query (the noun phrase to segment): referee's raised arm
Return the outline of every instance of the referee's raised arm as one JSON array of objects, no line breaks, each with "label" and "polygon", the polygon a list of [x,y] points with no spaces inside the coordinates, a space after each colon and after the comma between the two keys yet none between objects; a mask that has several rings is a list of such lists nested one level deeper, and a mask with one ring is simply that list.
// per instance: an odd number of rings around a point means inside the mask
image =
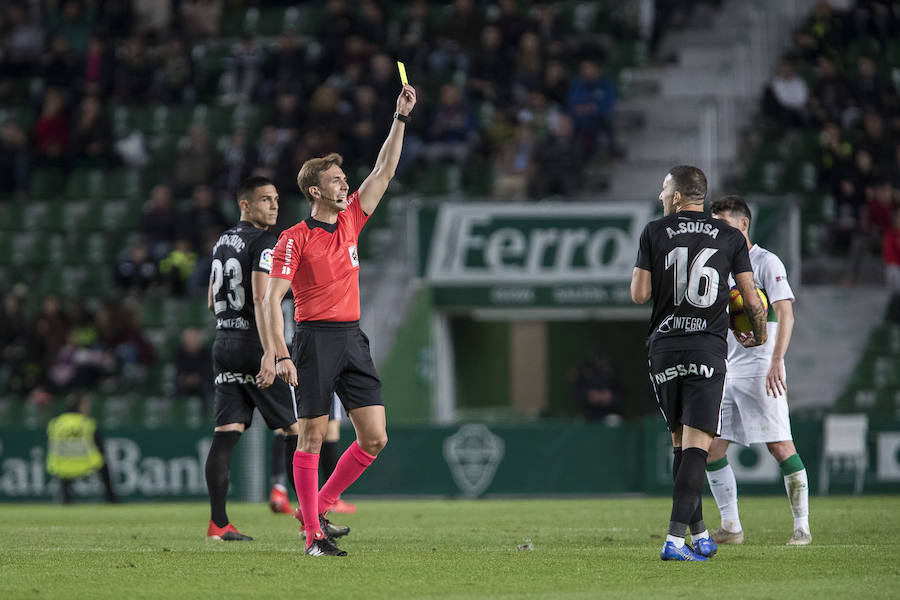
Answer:
[{"label": "referee's raised arm", "polygon": [[359,196],[360,206],[367,215],[371,215],[378,205],[390,181],[393,177],[401,154],[405,125],[416,102],[416,93],[414,88],[407,84],[403,88],[397,100],[393,123],[389,133],[379,153],[372,171],[359,188]]}]

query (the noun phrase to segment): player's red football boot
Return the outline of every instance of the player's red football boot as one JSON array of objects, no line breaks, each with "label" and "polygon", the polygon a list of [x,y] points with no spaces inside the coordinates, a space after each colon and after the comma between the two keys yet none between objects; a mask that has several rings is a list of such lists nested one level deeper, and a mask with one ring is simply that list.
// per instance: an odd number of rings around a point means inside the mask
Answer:
[{"label": "player's red football boot", "polygon": [[286,488],[276,483],[272,488],[268,504],[273,513],[280,514],[292,514],[293,510],[288,497]]},{"label": "player's red football boot", "polygon": [[340,498],[338,498],[329,510],[336,513],[347,514],[353,514],[357,511],[357,507],[353,504],[345,501]]},{"label": "player's red football boot", "polygon": [[214,541],[253,541],[252,537],[244,535],[237,531],[235,527],[230,523],[223,527],[216,526],[212,520],[210,520],[207,532],[207,540]]}]

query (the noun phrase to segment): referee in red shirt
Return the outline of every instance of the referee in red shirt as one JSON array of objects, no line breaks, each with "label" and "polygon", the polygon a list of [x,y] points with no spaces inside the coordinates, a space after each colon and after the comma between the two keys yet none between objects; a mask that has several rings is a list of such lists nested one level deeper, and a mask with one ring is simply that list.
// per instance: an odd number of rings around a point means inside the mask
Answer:
[{"label": "referee in red shirt", "polygon": [[[377,207],[399,162],[406,123],[417,99],[414,88],[405,84],[396,102],[393,124],[376,160],[375,167],[356,192],[350,193],[340,154],[335,153],[306,161],[298,174],[298,186],[312,206],[310,217],[282,233],[274,250],[274,260],[264,299],[265,323],[264,353],[258,378],[260,388],[270,385],[276,375],[294,387],[300,434],[292,466],[309,556],[346,556],[323,531],[325,523],[324,515],[345,489],[373,462],[387,442],[385,412],[382,400],[380,381],[371,356],[368,339],[359,327],[360,314],[358,236],[370,215]],[[335,390],[350,416],[357,438],[339,460],[335,470],[321,490],[317,490],[319,453],[327,430],[328,415]],[[289,287],[293,291],[297,328],[293,342],[293,351],[289,354],[284,338],[281,302]]]}]

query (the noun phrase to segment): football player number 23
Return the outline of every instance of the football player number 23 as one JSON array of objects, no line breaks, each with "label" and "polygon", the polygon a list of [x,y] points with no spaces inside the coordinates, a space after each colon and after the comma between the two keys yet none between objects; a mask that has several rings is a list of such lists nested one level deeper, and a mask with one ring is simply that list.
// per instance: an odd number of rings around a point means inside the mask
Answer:
[{"label": "football player number 23", "polygon": [[715,303],[718,292],[719,274],[714,268],[706,265],[709,260],[718,250],[713,248],[702,248],[688,267],[688,247],[675,247],[666,256],[666,271],[674,267],[674,303],[677,307],[686,298],[690,305],[700,308],[706,308],[711,306]]},{"label": "football player number 23", "polygon": [[[212,289],[214,301],[214,310],[217,315],[226,309],[226,305],[237,312],[242,309],[245,303],[245,291],[242,285],[243,277],[242,268],[238,259],[232,257],[223,262],[217,258],[213,260],[211,268],[212,278]],[[220,300],[220,291],[227,282],[227,292]]]}]

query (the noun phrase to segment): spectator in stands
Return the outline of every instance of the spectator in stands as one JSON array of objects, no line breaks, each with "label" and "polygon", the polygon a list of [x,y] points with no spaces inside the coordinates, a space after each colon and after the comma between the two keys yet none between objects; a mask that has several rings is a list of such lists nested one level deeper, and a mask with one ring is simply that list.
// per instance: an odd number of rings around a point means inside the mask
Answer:
[{"label": "spectator in stands", "polygon": [[892,219],[892,224],[890,228],[886,230],[882,241],[882,255],[885,266],[885,277],[888,288],[892,295],[896,297],[900,294],[900,209],[895,209]]},{"label": "spectator in stands", "polygon": [[116,63],[114,69],[114,92],[120,101],[126,102],[131,101],[141,102],[146,99],[153,83],[153,66],[150,56],[140,35],[135,34],[128,37],[118,49]]},{"label": "spectator in stands", "polygon": [[0,379],[0,392],[18,394],[26,394],[38,384],[38,378],[42,370],[42,363],[45,353],[45,347],[41,338],[37,336],[34,328],[30,326],[22,311],[22,298],[14,292],[7,292],[3,298],[2,310],[0,310],[0,360],[8,369],[6,380]]},{"label": "spectator in stands", "polygon": [[223,0],[182,0],[180,6],[182,17],[182,24],[186,32],[191,39],[200,40],[212,37],[217,37],[219,33],[219,27],[223,10]]},{"label": "spectator in stands", "polygon": [[348,163],[355,166],[358,162],[377,154],[381,144],[387,133],[387,129],[384,125],[384,119],[379,117],[386,113],[378,110],[376,93],[373,87],[368,85],[362,85],[354,89],[353,98],[350,138],[351,143],[349,145],[346,159]]},{"label": "spectator in stands", "polygon": [[621,386],[616,374],[616,370],[608,354],[602,350],[597,349],[583,362],[569,373],[569,396],[582,417],[587,420],[592,421],[617,419],[622,414],[622,395]]},{"label": "spectator in stands", "polygon": [[42,54],[46,29],[40,21],[30,19],[23,6],[14,4],[8,7],[8,45],[9,59],[12,64],[22,67],[23,74],[30,67],[37,64]]},{"label": "spectator in stands", "polygon": [[897,200],[898,191],[894,190],[889,180],[880,176],[875,176],[866,191],[866,205],[864,227],[874,240],[879,241],[883,238],[885,234],[893,225],[894,214],[900,206]]},{"label": "spectator in stands", "polygon": [[193,65],[190,57],[181,39],[173,36],[162,48],[161,61],[155,73],[155,82],[156,96],[161,103],[169,104],[191,103],[195,97],[195,91],[193,83]]},{"label": "spectator in stands", "polygon": [[308,74],[306,67],[306,48],[302,45],[295,31],[285,30],[280,36],[275,49],[269,53],[263,65],[262,70],[264,75],[261,85],[261,94],[263,98],[269,99],[276,95],[292,93],[294,94],[301,93],[304,88],[304,82]]},{"label": "spectator in stands", "polygon": [[165,184],[157,184],[151,191],[150,199],[140,221],[140,229],[148,244],[151,258],[158,259],[167,254],[177,234],[178,222],[178,216],[173,206],[171,188]]},{"label": "spectator in stands", "polygon": [[309,103],[304,129],[307,133],[314,132],[320,136],[322,142],[329,152],[337,150],[341,139],[346,135],[346,129],[348,125],[348,105],[341,102],[340,91],[334,86],[327,84],[323,84],[314,91]]},{"label": "spectator in stands", "polygon": [[785,59],[780,62],[775,76],[765,90],[763,100],[763,110],[778,126],[793,127],[802,127],[807,121],[806,107],[809,96],[807,84],[795,71],[793,64],[790,60]]},{"label": "spectator in stands", "polygon": [[884,90],[878,76],[874,60],[868,56],[860,56],[857,61],[857,65],[858,75],[856,80],[853,84],[858,105],[863,109],[868,108],[880,109],[883,104],[883,98]]},{"label": "spectator in stands", "polygon": [[360,16],[359,31],[365,32],[365,38],[367,42],[377,48],[382,48],[386,45],[387,37],[387,25],[385,20],[384,9],[379,3],[374,0],[362,0],[358,9]]},{"label": "spectator in stands", "polygon": [[496,153],[495,174],[493,189],[493,197],[498,200],[521,201],[526,199],[529,179],[532,172],[532,165],[535,149],[535,139],[531,123],[527,119],[521,121],[516,125],[512,136],[502,141]]},{"label": "spectator in stands", "polygon": [[219,188],[225,196],[230,198],[235,196],[239,183],[251,173],[251,159],[246,130],[237,128],[228,139],[221,153],[219,162],[221,170],[218,178]]},{"label": "spectator in stands", "polygon": [[535,158],[535,165],[530,183],[532,197],[537,198],[555,194],[570,196],[578,189],[582,181],[584,168],[583,155],[575,141],[573,120],[566,115],[559,115],[552,124],[552,131],[538,143]]},{"label": "spectator in stands", "polygon": [[219,100],[222,104],[229,105],[247,102],[256,98],[257,88],[261,79],[264,56],[263,50],[257,40],[246,34],[233,46],[232,55],[225,60],[226,70],[220,81],[219,88]]},{"label": "spectator in stands", "polygon": [[[106,327],[112,336],[109,343],[120,367],[131,368],[142,368],[153,364],[156,359],[156,351],[154,347],[146,338],[139,324],[137,303],[133,302],[115,303],[108,305],[109,311],[105,316],[110,319]],[[101,342],[104,336],[104,329],[98,326]]]},{"label": "spectator in stands", "polygon": [[158,270],[157,263],[151,258],[149,248],[145,240],[139,240],[131,245],[126,251],[125,255],[115,266],[114,281],[118,287],[130,292],[141,292],[147,289],[158,281]]},{"label": "spectator in stands", "polygon": [[851,97],[849,87],[845,79],[838,73],[833,60],[829,56],[822,55],[817,57],[818,73],[809,100],[809,104],[812,115],[818,123],[839,122],[843,119],[843,112]]},{"label": "spectator in stands", "polygon": [[601,132],[605,137],[607,152],[612,155],[621,155],[616,133],[614,112],[617,101],[617,91],[614,82],[604,75],[596,60],[583,60],[580,64],[579,75],[572,79],[567,96],[567,107],[573,120],[575,138],[584,157],[592,157],[597,150],[598,136]]},{"label": "spectator in stands", "polygon": [[838,179],[852,160],[853,154],[853,145],[843,138],[841,128],[834,122],[826,122],[819,135],[819,147],[818,170],[820,182],[834,188],[833,192],[837,195],[837,187]]},{"label": "spectator in stands", "polygon": [[112,127],[99,99],[93,96],[85,96],[82,101],[74,124],[70,151],[75,166],[109,166],[114,157],[113,148],[113,136]]},{"label": "spectator in stands", "polygon": [[64,100],[62,92],[55,88],[49,88],[46,93],[41,114],[34,126],[34,145],[37,162],[42,165],[57,166],[64,166],[69,144],[70,131],[68,118],[65,112]]},{"label": "spectator in stands", "polygon": [[541,53],[539,36],[532,32],[526,32],[519,37],[519,47],[515,62],[515,74],[513,80],[513,96],[517,102],[522,103],[531,91],[541,89],[543,72],[543,58]]},{"label": "spectator in stands", "polygon": [[509,48],[515,48],[519,46],[520,38],[525,32],[528,27],[526,20],[520,14],[517,0],[498,0],[497,5],[498,12],[497,17],[493,20],[493,24],[499,29],[502,37],[502,46]]},{"label": "spectator in stands", "polygon": [[194,252],[200,252],[205,249],[204,242],[210,234],[217,236],[228,228],[229,222],[216,202],[213,190],[209,185],[198,185],[192,191],[190,205],[182,214],[179,219],[179,236],[190,238]]},{"label": "spectator in stands", "polygon": [[54,14],[51,8],[49,21],[52,29],[66,38],[69,47],[79,54],[84,52],[93,25],[92,16],[85,11],[80,1],[68,0],[62,4],[61,14]]},{"label": "spectator in stands", "polygon": [[251,160],[253,174],[261,175],[273,181],[276,179],[278,166],[281,161],[281,156],[284,149],[284,142],[278,133],[278,130],[271,126],[265,126],[262,131],[255,148],[253,150],[254,155]]},{"label": "spectator in stands", "polygon": [[100,97],[104,97],[111,93],[114,65],[105,43],[99,36],[91,36],[88,41],[87,50],[84,56],[82,69],[83,87],[84,94]]},{"label": "spectator in stands", "polygon": [[460,88],[452,84],[445,84],[441,87],[440,98],[428,128],[425,148],[422,153],[429,162],[451,160],[460,166],[464,165],[477,138],[474,116],[467,105]]},{"label": "spectator in stands", "polygon": [[406,67],[424,71],[427,65],[430,44],[436,39],[436,32],[429,16],[429,3],[425,0],[412,0],[408,10],[395,31],[399,38],[394,44],[398,49],[398,56],[404,56]]},{"label": "spectator in stands", "polygon": [[303,119],[299,104],[299,99],[297,93],[285,91],[278,94],[275,100],[275,113],[270,121],[275,128],[281,143],[286,143],[297,139],[301,128],[303,124]]},{"label": "spectator in stands", "polygon": [[65,90],[74,80],[78,71],[76,54],[70,50],[69,43],[63,35],[55,35],[51,40],[49,49],[41,59],[39,73],[47,87],[60,87]]},{"label": "spectator in stands", "polygon": [[860,141],[859,146],[867,151],[878,166],[887,171],[891,166],[890,162],[895,145],[884,126],[884,120],[881,115],[875,112],[867,112],[863,119],[863,135]]},{"label": "spectator in stands", "polygon": [[549,60],[545,67],[541,90],[545,98],[551,103],[561,106],[565,106],[570,83],[563,63],[559,60]]},{"label": "spectator in stands", "polygon": [[0,130],[0,195],[11,195],[18,200],[23,200],[28,190],[30,178],[31,161],[27,136],[19,124],[13,121],[6,121]]},{"label": "spectator in stands", "polygon": [[187,135],[179,144],[172,169],[175,193],[181,196],[187,195],[196,185],[209,184],[217,170],[216,154],[210,144],[208,134],[205,128],[200,125],[192,125],[189,129]]},{"label": "spectator in stands", "polygon": [[510,66],[512,58],[506,49],[502,47],[502,36],[500,31],[496,26],[490,25],[483,29],[481,35],[481,45],[474,54],[469,71],[470,76],[468,82],[470,93],[473,98],[485,100],[497,104],[504,104],[508,102],[510,93],[509,84],[512,73]]},{"label": "spectator in stands", "polygon": [[179,346],[175,354],[174,360],[176,368],[175,391],[178,397],[183,398],[194,396],[198,397],[203,401],[204,413],[208,412],[208,406],[210,401],[214,377],[210,355],[210,350],[201,330],[193,327],[188,327],[182,333]]},{"label": "spectator in stands", "polygon": [[160,261],[159,268],[160,277],[167,284],[171,294],[178,297],[186,296],[188,281],[197,266],[197,254],[193,251],[191,240],[187,237],[178,237],[171,251]]},{"label": "spectator in stands", "polygon": [[166,34],[170,29],[170,25],[172,18],[172,0],[132,0],[135,21],[137,28],[140,33],[149,33],[158,36]]}]

